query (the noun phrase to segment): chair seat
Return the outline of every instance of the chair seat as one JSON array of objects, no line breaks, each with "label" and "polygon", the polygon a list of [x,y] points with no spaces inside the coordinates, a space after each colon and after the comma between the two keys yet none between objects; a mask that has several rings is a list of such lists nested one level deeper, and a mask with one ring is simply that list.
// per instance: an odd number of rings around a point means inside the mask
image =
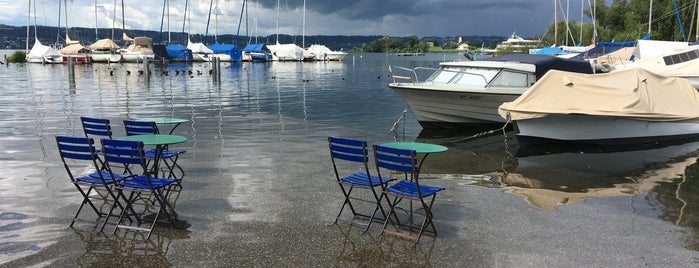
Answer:
[{"label": "chair seat", "polygon": [[[138,175],[128,180],[121,182],[120,186],[122,187],[136,189],[146,190],[150,190],[149,180],[146,176],[142,175]],[[175,179],[151,178],[150,179],[154,189],[159,189],[167,186],[178,181]]]},{"label": "chair seat", "polygon": [[[162,153],[161,158],[170,158],[186,152],[187,151],[177,151],[163,150]],[[156,149],[152,149],[145,152],[144,155],[145,158],[154,159],[156,155],[157,151]]]},{"label": "chair seat", "polygon": [[[364,187],[368,187],[377,186],[381,185],[381,179],[377,176],[372,176],[368,177],[366,173],[361,172],[357,172],[346,177],[339,179],[344,183]],[[387,179],[382,182],[385,184],[395,179]]]},{"label": "chair seat", "polygon": [[446,188],[421,185],[419,186],[422,197],[418,193],[418,188],[416,184],[412,182],[406,181],[401,181],[397,183],[386,188],[386,191],[393,194],[405,197],[414,198],[419,198],[433,195],[440,191],[444,190]]},{"label": "chair seat", "polygon": [[133,175],[118,174],[114,174],[111,177],[109,172],[105,170],[100,170],[102,171],[97,171],[85,176],[77,178],[76,179],[77,182],[89,184],[103,184],[102,180],[99,174],[101,173],[106,183],[109,184],[122,181],[133,176]]}]

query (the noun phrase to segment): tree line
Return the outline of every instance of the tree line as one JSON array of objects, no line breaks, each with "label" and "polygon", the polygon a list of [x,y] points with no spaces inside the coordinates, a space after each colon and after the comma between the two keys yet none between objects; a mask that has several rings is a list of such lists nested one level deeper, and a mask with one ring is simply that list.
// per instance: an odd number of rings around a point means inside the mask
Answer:
[{"label": "tree line", "polygon": [[[580,45],[587,46],[594,42],[607,41],[618,41],[637,40],[646,35],[650,24],[651,39],[669,41],[685,41],[690,42],[697,41],[697,0],[614,0],[609,6],[606,0],[595,0],[596,4],[593,17],[593,8],[589,7],[584,10],[585,15],[590,21],[594,17],[596,23],[575,21],[559,21],[550,25],[542,35],[528,38],[541,40],[540,46],[561,45]],[[428,52],[435,49],[430,44],[442,49],[455,49],[458,45],[454,40],[447,41],[436,38],[425,38],[421,39],[416,36],[407,37],[384,37],[355,48],[352,51],[371,52],[386,52],[390,53],[405,52]],[[484,47],[493,49],[505,37],[465,38],[471,49]],[[649,6],[652,1],[652,14]],[[652,23],[648,23],[650,17]]]}]

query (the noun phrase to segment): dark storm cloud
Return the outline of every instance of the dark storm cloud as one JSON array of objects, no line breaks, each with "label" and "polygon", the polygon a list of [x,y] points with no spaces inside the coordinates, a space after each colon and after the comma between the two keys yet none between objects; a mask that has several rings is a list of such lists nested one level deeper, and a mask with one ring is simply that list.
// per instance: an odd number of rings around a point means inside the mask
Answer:
[{"label": "dark storm cloud", "polygon": [[[536,1],[525,0],[517,1],[505,1],[481,0],[475,1],[453,0],[425,0],[421,1],[407,0],[386,0],[382,1],[370,0],[351,1],[335,0],[325,0],[321,1],[307,1],[305,9],[310,10],[323,14],[335,14],[340,17],[352,20],[371,20],[380,18],[391,15],[413,16],[432,15],[438,16],[446,10],[457,10],[465,12],[472,11],[510,9],[520,9],[525,10],[536,9],[541,4]],[[282,9],[289,8],[293,9],[302,7],[304,0],[283,0],[279,2]],[[275,9],[277,5],[277,1],[273,0],[266,0],[257,2],[266,8]]]}]

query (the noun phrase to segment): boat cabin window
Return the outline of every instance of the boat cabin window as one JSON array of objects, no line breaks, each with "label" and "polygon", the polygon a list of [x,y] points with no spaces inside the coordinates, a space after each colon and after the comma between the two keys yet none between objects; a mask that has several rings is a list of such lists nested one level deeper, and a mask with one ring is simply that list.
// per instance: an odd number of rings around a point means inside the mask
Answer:
[{"label": "boat cabin window", "polygon": [[441,83],[462,85],[485,86],[501,70],[497,69],[475,68],[453,67],[442,67],[429,78],[428,80],[435,83]]},{"label": "boat cabin window", "polygon": [[522,73],[520,72],[514,72],[505,70],[499,75],[494,79],[490,86],[511,87],[528,87],[535,82],[535,78],[533,74]]}]

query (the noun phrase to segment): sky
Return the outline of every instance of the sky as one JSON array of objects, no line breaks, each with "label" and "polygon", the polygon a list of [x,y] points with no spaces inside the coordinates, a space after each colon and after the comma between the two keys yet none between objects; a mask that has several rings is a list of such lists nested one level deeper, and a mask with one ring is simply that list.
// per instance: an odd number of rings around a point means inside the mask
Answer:
[{"label": "sky", "polygon": [[[437,37],[478,35],[507,36],[514,33],[526,38],[542,35],[554,20],[554,0],[306,0],[304,17],[304,0],[247,0],[247,15],[243,14],[240,35],[264,36],[276,34],[303,35],[360,35]],[[169,16],[162,17],[165,0],[124,0],[124,28],[133,29],[161,31],[161,19],[164,31],[179,32],[183,31],[193,33],[207,34],[207,20],[209,34],[237,34],[243,0],[213,0],[213,11],[209,20],[210,0],[190,0],[186,20],[185,15],[186,0],[169,0]],[[58,26],[58,3],[61,2],[61,27],[65,27],[66,19],[63,0],[31,0],[35,3],[29,13],[27,0],[0,0],[0,24],[27,26],[27,13],[31,14],[30,24]],[[116,13],[114,9],[114,0],[68,0],[68,27],[122,28],[121,0],[117,1]],[[568,13],[572,21],[580,21],[582,4],[587,10],[590,0],[558,0],[559,20]]]}]

